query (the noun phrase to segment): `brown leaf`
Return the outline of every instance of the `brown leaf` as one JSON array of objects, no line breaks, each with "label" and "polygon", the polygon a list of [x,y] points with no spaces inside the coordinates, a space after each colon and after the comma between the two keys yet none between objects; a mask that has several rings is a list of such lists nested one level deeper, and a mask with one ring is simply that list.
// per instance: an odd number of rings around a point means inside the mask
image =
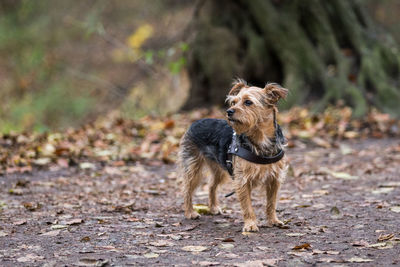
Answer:
[{"label": "brown leaf", "polygon": [[152,246],[159,247],[169,247],[174,246],[174,243],[169,241],[164,240],[158,240],[160,241],[155,241],[148,243]]},{"label": "brown leaf", "polygon": [[292,248],[292,250],[309,250],[311,249],[311,245],[308,243],[304,243],[300,245],[298,245]]},{"label": "brown leaf", "polygon": [[36,202],[37,203],[27,202],[23,202],[22,204],[27,210],[31,211],[35,211],[41,208],[43,206],[40,203]]},{"label": "brown leaf", "polygon": [[386,241],[392,239],[394,236],[394,234],[387,234],[385,235],[381,234],[378,239],[379,242]]},{"label": "brown leaf", "polygon": [[[199,263],[198,261],[198,265],[203,266],[214,266],[221,265],[221,263],[219,262],[203,261],[200,261]],[[197,266],[197,262],[192,262],[195,266],[196,264]]]},{"label": "brown leaf", "polygon": [[89,242],[90,241],[90,237],[88,236],[86,236],[80,239],[82,240],[79,241],[84,242]]},{"label": "brown leaf", "polygon": [[21,220],[20,220],[13,222],[13,225],[17,225],[17,226],[26,224],[27,222],[27,220],[23,219]]},{"label": "brown leaf", "polygon": [[44,259],[44,257],[43,256],[39,256],[34,254],[28,254],[22,257],[17,258],[17,261],[20,262],[31,262],[31,263],[35,261]]},{"label": "brown leaf", "polygon": [[368,242],[367,242],[364,240],[359,240],[361,241],[356,241],[352,243],[352,246],[359,247],[367,247],[369,245]]},{"label": "brown leaf", "polygon": [[324,148],[330,148],[332,147],[330,143],[330,142],[319,137],[313,137],[311,140],[317,145]]},{"label": "brown leaf", "polygon": [[59,230],[54,230],[44,233],[41,234],[41,236],[49,236],[53,237],[58,235],[61,231],[61,229],[57,229]]},{"label": "brown leaf", "polygon": [[192,252],[202,252],[209,249],[207,248],[209,247],[201,246],[187,246],[180,248],[185,251]]},{"label": "brown leaf", "polygon": [[174,127],[175,125],[175,121],[170,119],[166,121],[165,120],[164,127],[166,129],[170,129]]},{"label": "brown leaf", "polygon": [[83,219],[75,218],[77,219],[73,219],[69,221],[67,221],[64,223],[67,225],[75,225],[80,224],[84,222]]},{"label": "brown leaf", "polygon": [[348,260],[347,261],[347,262],[358,263],[372,262],[374,260],[370,259],[367,259],[359,257],[353,257]]}]

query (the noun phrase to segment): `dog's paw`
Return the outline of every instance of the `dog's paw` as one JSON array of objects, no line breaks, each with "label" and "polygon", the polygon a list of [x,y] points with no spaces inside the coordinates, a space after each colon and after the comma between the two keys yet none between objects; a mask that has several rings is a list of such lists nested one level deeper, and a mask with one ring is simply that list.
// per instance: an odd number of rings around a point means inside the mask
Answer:
[{"label": "dog's paw", "polygon": [[222,211],[220,207],[216,206],[212,207],[210,207],[210,213],[213,215],[217,215],[222,214]]},{"label": "dog's paw", "polygon": [[259,230],[258,225],[257,227],[257,222],[255,221],[247,221],[247,223],[246,221],[242,230],[244,232],[258,232]]},{"label": "dog's paw", "polygon": [[188,219],[193,219],[191,220],[198,219],[202,216],[198,213],[199,212],[194,211],[190,212],[185,212],[185,217]]},{"label": "dog's paw", "polygon": [[279,219],[275,218],[276,219],[267,220],[266,226],[268,227],[272,227],[275,226],[279,227],[283,226],[283,221],[282,223]]}]

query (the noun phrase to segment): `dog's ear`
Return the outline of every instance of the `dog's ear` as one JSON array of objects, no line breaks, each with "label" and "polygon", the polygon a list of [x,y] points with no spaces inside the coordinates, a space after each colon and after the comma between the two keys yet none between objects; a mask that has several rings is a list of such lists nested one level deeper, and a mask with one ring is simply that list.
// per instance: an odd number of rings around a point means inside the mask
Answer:
[{"label": "dog's ear", "polygon": [[237,95],[243,88],[248,87],[247,82],[241,79],[238,79],[233,82],[232,87],[228,95],[233,96]]},{"label": "dog's ear", "polygon": [[286,98],[286,97],[288,93],[288,89],[282,87],[278,84],[274,83],[268,83],[265,87],[264,89],[268,99],[271,104],[275,104],[276,102],[282,98]]}]

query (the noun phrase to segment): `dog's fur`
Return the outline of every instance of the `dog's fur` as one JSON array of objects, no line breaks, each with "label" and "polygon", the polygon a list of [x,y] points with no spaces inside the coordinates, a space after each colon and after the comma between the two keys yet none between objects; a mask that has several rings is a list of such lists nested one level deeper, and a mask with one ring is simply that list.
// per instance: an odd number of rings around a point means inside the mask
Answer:
[{"label": "dog's fur", "polygon": [[[209,188],[209,206],[211,214],[217,214],[221,213],[216,195],[218,184],[230,178],[225,166],[226,152],[232,138],[233,130],[242,138],[243,145],[248,145],[256,154],[266,156],[274,155],[284,145],[279,140],[275,140],[275,130],[274,117],[277,112],[276,102],[280,99],[286,97],[288,90],[276,84],[268,84],[263,88],[249,86],[244,80],[236,80],[227,97],[227,101],[230,105],[230,113],[227,117],[228,121],[213,119],[204,119],[193,123],[181,140],[180,151],[180,165],[184,183],[184,204],[185,216],[190,219],[195,219],[201,216],[193,209],[192,200],[193,192],[200,183],[203,166],[208,166],[213,175]],[[244,219],[243,231],[258,231],[257,220],[251,204],[251,191],[255,186],[260,185],[264,188],[267,199],[266,210],[267,226],[278,226],[283,224],[276,216],[276,207],[277,195],[280,185],[286,174],[287,166],[285,157],[276,163],[264,165],[252,163],[239,157],[233,156],[233,163],[235,190],[239,199]]]}]

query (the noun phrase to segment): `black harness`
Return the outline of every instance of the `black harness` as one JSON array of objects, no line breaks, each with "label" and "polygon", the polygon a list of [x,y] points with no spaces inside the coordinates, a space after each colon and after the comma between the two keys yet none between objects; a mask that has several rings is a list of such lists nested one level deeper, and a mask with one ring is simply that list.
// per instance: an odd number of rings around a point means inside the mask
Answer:
[{"label": "black harness", "polygon": [[[253,163],[260,164],[270,164],[275,163],[279,161],[283,158],[284,154],[284,150],[280,149],[278,151],[275,155],[271,156],[261,156],[256,154],[250,150],[242,146],[239,140],[239,136],[234,132],[232,137],[232,141],[228,148],[227,154],[226,167],[228,172],[234,180],[233,163],[233,155],[237,156],[246,160]],[[274,142],[280,142],[280,140],[285,140],[280,126],[277,123],[275,116],[275,111],[274,113],[275,138]],[[234,191],[224,196],[228,197],[234,194]]]}]

